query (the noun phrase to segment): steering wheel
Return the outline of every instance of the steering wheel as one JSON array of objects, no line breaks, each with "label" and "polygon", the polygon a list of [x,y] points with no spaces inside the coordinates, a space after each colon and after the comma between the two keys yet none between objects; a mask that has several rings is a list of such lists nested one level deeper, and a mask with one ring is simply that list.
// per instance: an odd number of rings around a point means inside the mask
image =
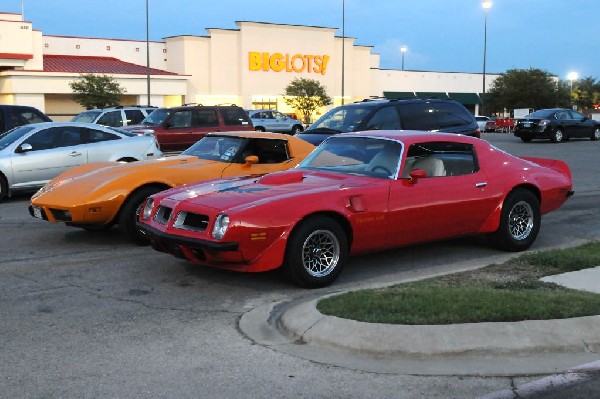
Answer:
[{"label": "steering wheel", "polygon": [[372,168],[374,169],[370,170],[374,173],[380,174],[382,173],[377,171],[380,170],[384,172],[387,176],[391,176],[392,174],[392,172],[387,168],[383,166],[379,165],[376,166]]}]

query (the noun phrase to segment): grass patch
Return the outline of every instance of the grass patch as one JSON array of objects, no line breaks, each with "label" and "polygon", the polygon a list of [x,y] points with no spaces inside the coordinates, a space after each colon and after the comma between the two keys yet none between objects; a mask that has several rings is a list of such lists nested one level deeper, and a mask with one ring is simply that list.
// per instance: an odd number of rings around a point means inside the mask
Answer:
[{"label": "grass patch", "polygon": [[526,254],[500,265],[492,265],[473,271],[452,274],[435,278],[378,289],[355,291],[327,298],[318,302],[317,308],[321,313],[359,321],[377,323],[422,325],[427,324],[443,324],[558,319],[600,314],[600,294],[568,289],[555,284],[539,281],[540,277],[600,266],[600,242],[591,242],[578,247]]}]

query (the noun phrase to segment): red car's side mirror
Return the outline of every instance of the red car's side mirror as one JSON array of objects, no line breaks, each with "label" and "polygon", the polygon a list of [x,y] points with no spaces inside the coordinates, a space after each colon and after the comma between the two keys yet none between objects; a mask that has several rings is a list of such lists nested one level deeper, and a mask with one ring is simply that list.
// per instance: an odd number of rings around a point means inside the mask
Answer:
[{"label": "red car's side mirror", "polygon": [[415,169],[409,172],[409,174],[410,178],[408,182],[410,184],[414,184],[416,183],[418,179],[427,177],[427,174],[425,170],[421,169]]}]

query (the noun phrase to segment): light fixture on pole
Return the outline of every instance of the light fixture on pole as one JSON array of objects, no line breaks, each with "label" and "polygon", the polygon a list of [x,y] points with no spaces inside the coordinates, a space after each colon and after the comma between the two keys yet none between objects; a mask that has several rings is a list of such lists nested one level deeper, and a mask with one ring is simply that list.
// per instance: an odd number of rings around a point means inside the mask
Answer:
[{"label": "light fixture on pole", "polygon": [[405,54],[407,50],[407,47],[405,46],[401,46],[400,49],[402,56],[402,60],[401,69],[404,70],[404,66]]},{"label": "light fixture on pole", "polygon": [[489,0],[485,0],[481,3],[484,10],[484,39],[483,62],[483,82],[481,102],[482,104],[482,109],[485,105],[486,81],[486,64],[487,30],[487,15],[488,9],[490,9],[493,3]]}]

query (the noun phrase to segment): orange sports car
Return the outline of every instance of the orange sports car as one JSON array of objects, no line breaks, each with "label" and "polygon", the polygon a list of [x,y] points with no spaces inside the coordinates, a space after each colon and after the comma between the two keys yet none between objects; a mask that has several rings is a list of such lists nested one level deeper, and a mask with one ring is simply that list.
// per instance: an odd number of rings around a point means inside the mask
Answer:
[{"label": "orange sports car", "polygon": [[103,230],[117,223],[121,230],[130,241],[140,244],[146,243],[146,239],[136,227],[137,215],[142,202],[150,195],[172,187],[219,178],[246,175],[260,175],[294,167],[315,148],[312,144],[296,137],[283,134],[258,132],[226,132],[207,135],[180,155],[165,157],[155,160],[124,164],[115,162],[95,163],[72,168],[50,181],[31,197],[30,214],[34,217],[52,222],[61,222],[88,230]]}]

